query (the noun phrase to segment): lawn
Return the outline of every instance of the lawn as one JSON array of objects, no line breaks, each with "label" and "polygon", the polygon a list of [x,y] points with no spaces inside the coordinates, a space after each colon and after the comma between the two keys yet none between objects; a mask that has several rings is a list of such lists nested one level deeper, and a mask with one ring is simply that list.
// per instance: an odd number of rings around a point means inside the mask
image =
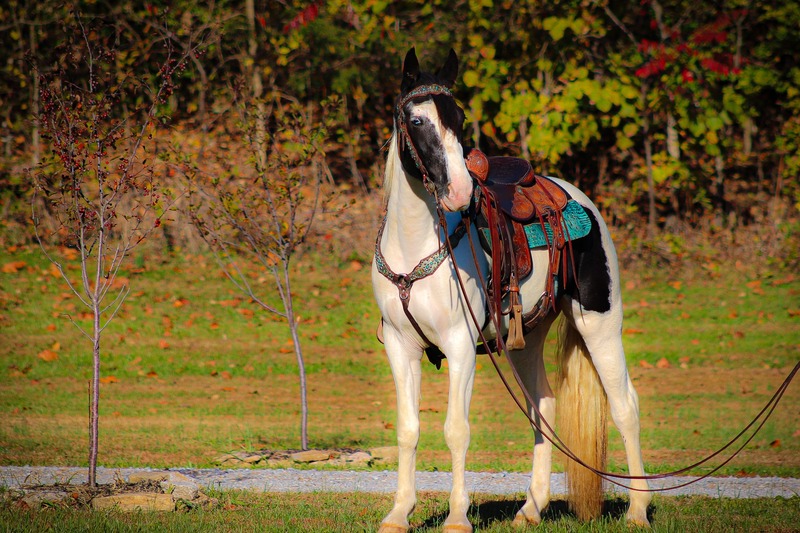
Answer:
[{"label": "lawn", "polygon": [[[299,392],[294,355],[286,325],[238,294],[211,257],[177,253],[167,257],[134,256],[121,274],[132,290],[122,309],[104,332],[99,461],[103,466],[209,467],[221,453],[238,450],[287,449],[299,447]],[[623,283],[626,306],[624,336],[629,365],[640,396],[644,457],[649,471],[660,472],[687,465],[727,442],[760,410],[800,356],[800,277],[783,273],[752,280],[732,268],[681,279],[670,278],[670,272],[625,273]],[[90,324],[84,310],[36,247],[0,250],[0,424],[0,465],[86,465],[88,379],[90,375],[91,346],[69,319],[86,328]],[[369,266],[358,261],[337,262],[307,254],[296,261],[295,274],[301,336],[308,372],[311,446],[317,448],[367,448],[395,443],[394,388],[388,364],[374,333],[379,315],[370,295]],[[487,358],[479,357],[472,408],[472,433],[468,469],[522,471],[529,469],[532,443],[529,426],[507,395]],[[794,384],[760,434],[722,474],[800,476],[800,386]],[[447,372],[426,364],[424,368],[419,468],[449,470],[449,455],[442,434],[446,406]],[[613,468],[625,467],[621,441],[612,428],[610,459]],[[269,276],[253,269],[250,277],[266,296],[271,292]],[[76,265],[69,250],[61,250],[68,264]]]},{"label": "lawn", "polygon": [[[182,513],[126,513],[82,511],[59,508],[20,510],[0,502],[0,530],[11,532],[47,531],[72,532],[94,531],[115,532],[156,531],[170,532],[193,531],[237,532],[242,531],[280,532],[358,532],[375,531],[383,516],[391,507],[391,495],[362,494],[262,494],[228,491],[211,494],[219,499],[219,506],[213,511],[198,509]],[[649,511],[653,529],[641,531],[666,532],[797,531],[800,523],[800,503],[798,497],[748,500],[689,497],[672,498],[656,495]],[[544,514],[542,524],[536,528],[536,532],[578,532],[627,533],[638,530],[627,525],[623,518],[627,503],[623,498],[606,500],[604,515],[589,523],[580,523],[567,510],[565,501],[555,499]],[[468,517],[479,532],[508,533],[519,531],[511,526],[511,519],[524,502],[519,498],[475,494]],[[443,493],[422,493],[411,521],[414,533],[440,531],[448,509],[447,495]]]}]

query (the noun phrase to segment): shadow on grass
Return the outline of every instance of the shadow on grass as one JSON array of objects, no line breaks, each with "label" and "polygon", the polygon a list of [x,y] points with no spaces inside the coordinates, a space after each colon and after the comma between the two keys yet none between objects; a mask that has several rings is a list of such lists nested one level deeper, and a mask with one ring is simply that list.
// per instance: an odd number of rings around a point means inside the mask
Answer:
[{"label": "shadow on grass", "polygon": [[[484,529],[497,524],[506,523],[510,525],[516,514],[524,506],[525,500],[497,500],[495,501],[487,501],[471,506],[469,513],[473,526],[479,529]],[[606,498],[600,520],[607,522],[618,521],[624,518],[630,503],[625,497]],[[565,519],[577,521],[577,517],[569,508],[566,500],[552,500],[542,515],[542,521],[554,523]],[[447,517],[447,513],[443,512],[430,517],[420,526],[412,530],[416,532],[428,531],[441,526]],[[655,507],[651,504],[648,508],[648,518],[652,523],[655,513]]]}]

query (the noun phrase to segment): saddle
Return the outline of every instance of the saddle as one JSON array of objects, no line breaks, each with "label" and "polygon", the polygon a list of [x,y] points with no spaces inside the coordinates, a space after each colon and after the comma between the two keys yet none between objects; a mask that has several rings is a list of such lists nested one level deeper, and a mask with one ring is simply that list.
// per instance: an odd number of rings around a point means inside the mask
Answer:
[{"label": "saddle", "polygon": [[[492,257],[488,299],[491,313],[510,314],[509,330],[505,344],[511,351],[525,347],[524,333],[531,329],[555,307],[559,270],[566,276],[566,264],[563,259],[570,236],[565,234],[564,212],[571,201],[566,192],[553,181],[535,174],[529,161],[512,157],[488,157],[477,149],[471,149],[466,157],[466,166],[476,179],[477,213],[477,225],[481,231],[483,247]],[[543,232],[548,236],[544,241],[549,253],[549,263],[544,293],[531,311],[523,316],[518,283],[532,273],[532,261],[528,237],[524,228],[540,224]],[[503,302],[508,301],[508,311],[503,310]]]}]

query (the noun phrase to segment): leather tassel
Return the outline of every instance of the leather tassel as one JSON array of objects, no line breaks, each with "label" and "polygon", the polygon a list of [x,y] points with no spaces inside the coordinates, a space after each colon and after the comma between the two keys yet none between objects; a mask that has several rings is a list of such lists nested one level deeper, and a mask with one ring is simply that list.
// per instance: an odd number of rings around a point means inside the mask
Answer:
[{"label": "leather tassel", "polygon": [[510,295],[511,311],[508,334],[507,336],[506,345],[509,350],[521,350],[525,348],[526,344],[524,339],[523,322],[523,312],[518,293],[512,292]]}]

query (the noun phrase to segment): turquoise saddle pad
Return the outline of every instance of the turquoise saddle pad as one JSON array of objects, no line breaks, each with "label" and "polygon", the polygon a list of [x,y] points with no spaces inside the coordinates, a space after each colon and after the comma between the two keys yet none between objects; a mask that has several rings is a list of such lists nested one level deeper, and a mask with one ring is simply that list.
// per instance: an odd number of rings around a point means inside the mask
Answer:
[{"label": "turquoise saddle pad", "polygon": [[[563,212],[563,218],[562,227],[564,231],[565,237],[572,241],[587,236],[591,229],[591,219],[581,205],[577,202],[573,200],[569,200]],[[549,223],[542,224],[538,221],[524,226],[529,248],[531,249],[552,245],[553,241],[552,229]],[[485,242],[490,243],[491,241],[488,228],[482,229],[485,238]]]}]

